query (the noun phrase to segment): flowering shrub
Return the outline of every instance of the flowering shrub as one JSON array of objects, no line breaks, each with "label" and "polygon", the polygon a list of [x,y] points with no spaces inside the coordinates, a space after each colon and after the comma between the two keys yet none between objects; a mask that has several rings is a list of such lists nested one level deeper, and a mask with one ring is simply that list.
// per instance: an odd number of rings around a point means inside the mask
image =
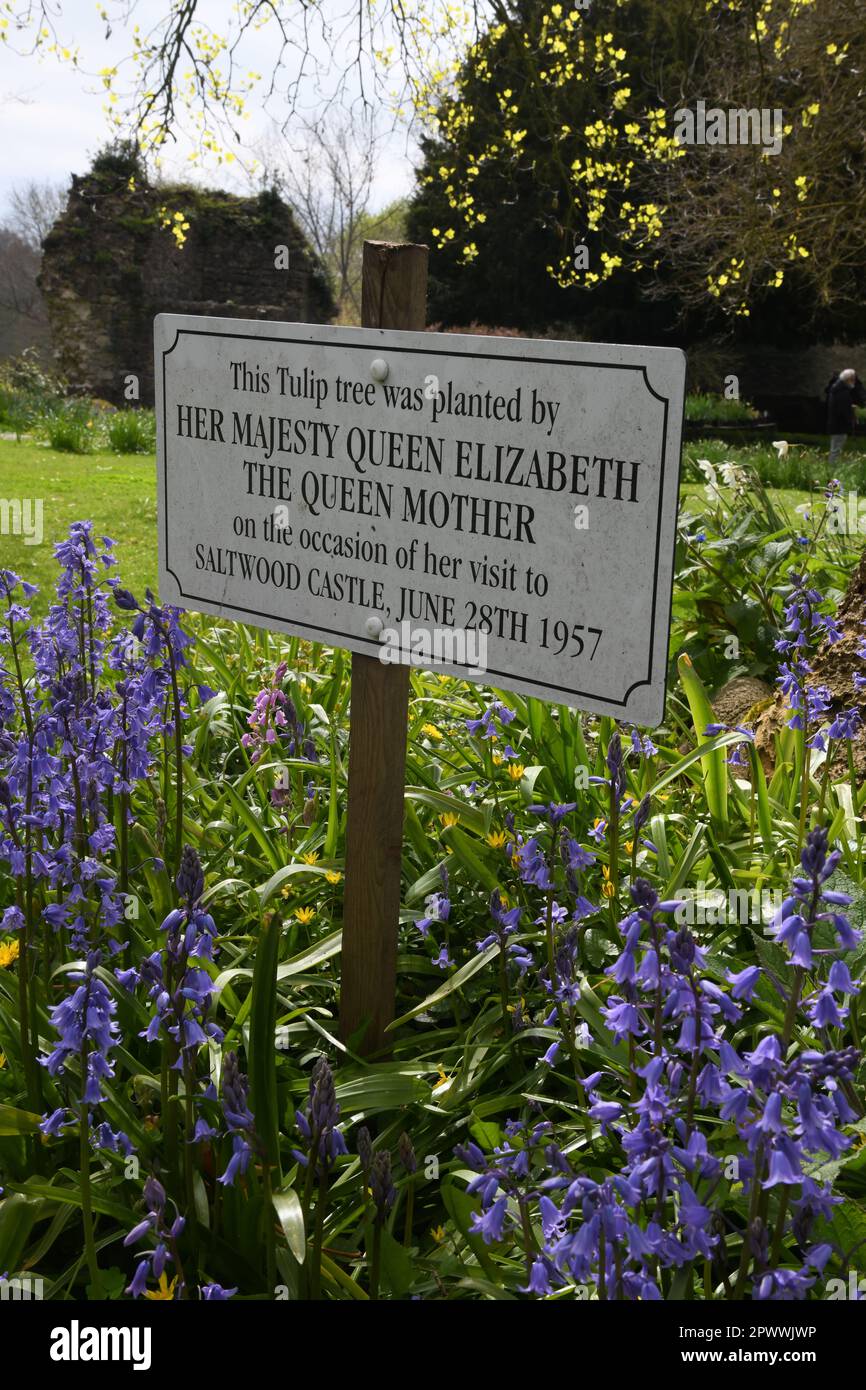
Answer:
[{"label": "flowering shrub", "polygon": [[[820,535],[791,543],[751,571],[755,602],[764,606],[787,713],[769,778],[747,727],[715,724],[694,664],[680,665],[687,702],[674,692],[666,725],[650,734],[538,702],[413,672],[397,1012],[391,1056],[366,1060],[337,1041],[349,692],[343,655],[185,614],[121,587],[112,543],[82,521],[57,547],[57,595],[41,622],[30,617],[33,586],[0,570],[0,1202],[20,1207],[24,1226],[0,1222],[0,1269],[34,1271],[52,1298],[488,1298],[495,1285],[520,1298],[764,1300],[822,1298],[827,1279],[846,1276],[866,1233],[858,1201],[866,1176],[862,1054],[863,788],[834,770],[859,730],[860,706],[833,712],[812,671],[817,645],[837,637],[832,604],[822,598]],[[771,920],[725,912],[697,925],[687,910],[702,883],[727,893],[757,883],[782,895]],[[701,547],[719,542],[710,517],[700,543],[688,518],[682,595],[695,594]]]}]

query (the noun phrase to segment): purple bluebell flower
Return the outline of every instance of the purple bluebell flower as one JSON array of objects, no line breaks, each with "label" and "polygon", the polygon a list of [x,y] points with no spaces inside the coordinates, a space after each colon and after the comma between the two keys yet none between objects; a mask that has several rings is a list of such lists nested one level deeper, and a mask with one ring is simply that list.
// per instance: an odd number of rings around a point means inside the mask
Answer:
[{"label": "purple bluebell flower", "polygon": [[327,1172],[335,1163],[338,1158],[348,1152],[342,1132],[339,1128],[340,1108],[336,1096],[332,1071],[325,1057],[321,1055],[314,1064],[310,1081],[310,1097],[307,1109],[296,1111],[296,1123],[301,1136],[303,1147],[292,1151],[303,1166],[313,1165],[317,1172]]}]

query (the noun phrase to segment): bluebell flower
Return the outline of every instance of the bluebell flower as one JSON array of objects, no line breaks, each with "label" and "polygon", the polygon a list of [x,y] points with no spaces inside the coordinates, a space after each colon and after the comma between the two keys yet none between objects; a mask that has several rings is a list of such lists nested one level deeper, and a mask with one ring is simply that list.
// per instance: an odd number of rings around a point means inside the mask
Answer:
[{"label": "bluebell flower", "polygon": [[[147,1236],[156,1242],[137,1266],[132,1280],[126,1291],[134,1297],[143,1296],[147,1291],[147,1279],[151,1276],[159,1280],[169,1262],[178,1265],[177,1243],[185,1227],[185,1220],[179,1213],[173,1202],[175,1216],[171,1219],[167,1210],[167,1197],[162,1183],[154,1176],[149,1176],[144,1183],[143,1199],[147,1212],[146,1217],[130,1230],[125,1237],[123,1243],[126,1247],[136,1244]],[[176,1291],[176,1297],[183,1297],[183,1284]]]},{"label": "bluebell flower", "polygon": [[222,1107],[227,1126],[232,1138],[232,1154],[223,1174],[216,1180],[225,1186],[232,1186],[237,1177],[245,1174],[252,1156],[260,1147],[256,1133],[254,1117],[248,1106],[249,1087],[247,1077],[240,1072],[236,1053],[230,1050],[224,1057],[222,1080]]},{"label": "bluebell flower", "polygon": [[314,1064],[310,1081],[310,1097],[307,1109],[296,1111],[296,1122],[304,1147],[293,1151],[301,1164],[306,1167],[312,1164],[317,1172],[328,1171],[340,1156],[348,1153],[343,1134],[339,1128],[340,1107],[336,1097],[332,1071],[325,1057],[320,1056]]},{"label": "bluebell flower", "polygon": [[370,1169],[370,1187],[377,1223],[383,1224],[396,1199],[396,1190],[392,1180],[390,1151],[386,1148],[380,1148],[373,1153]]},{"label": "bluebell flower", "polygon": [[726,971],[726,978],[732,987],[731,994],[734,999],[744,999],[750,1002],[761,976],[761,969],[757,966],[749,966],[738,972]]},{"label": "bluebell flower", "polygon": [[515,719],[516,713],[499,701],[494,701],[484,712],[480,718],[466,720],[467,731],[471,734],[479,734],[486,739],[494,739],[497,735],[497,722],[502,730]]}]

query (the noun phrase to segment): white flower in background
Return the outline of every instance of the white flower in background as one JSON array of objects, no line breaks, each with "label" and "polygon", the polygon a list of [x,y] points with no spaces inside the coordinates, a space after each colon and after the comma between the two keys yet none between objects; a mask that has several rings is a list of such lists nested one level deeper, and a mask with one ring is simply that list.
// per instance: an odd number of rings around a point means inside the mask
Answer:
[{"label": "white flower in background", "polygon": [[714,467],[710,461],[706,459],[697,459],[697,465],[707,480],[706,493],[709,503],[722,503],[723,499],[719,490],[718,482],[716,472]]},{"label": "white flower in background", "polygon": [[729,487],[740,493],[745,492],[748,485],[748,476],[745,470],[732,462],[728,461],[721,463],[719,469],[724,486]]},{"label": "white flower in background", "polygon": [[772,447],[776,450],[780,460],[786,458],[789,451],[789,445],[788,441],[782,440],[777,441],[772,441]]}]

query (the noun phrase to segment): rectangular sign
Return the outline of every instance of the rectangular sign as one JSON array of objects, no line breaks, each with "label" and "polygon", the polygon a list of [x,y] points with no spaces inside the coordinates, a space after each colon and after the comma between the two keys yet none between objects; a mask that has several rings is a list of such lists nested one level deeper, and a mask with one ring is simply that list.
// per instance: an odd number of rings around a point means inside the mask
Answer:
[{"label": "rectangular sign", "polygon": [[649,726],[663,718],[686,361],[679,349],[318,326],[165,314],[154,320],[158,451],[160,598],[168,602],[396,661],[407,661]]}]

